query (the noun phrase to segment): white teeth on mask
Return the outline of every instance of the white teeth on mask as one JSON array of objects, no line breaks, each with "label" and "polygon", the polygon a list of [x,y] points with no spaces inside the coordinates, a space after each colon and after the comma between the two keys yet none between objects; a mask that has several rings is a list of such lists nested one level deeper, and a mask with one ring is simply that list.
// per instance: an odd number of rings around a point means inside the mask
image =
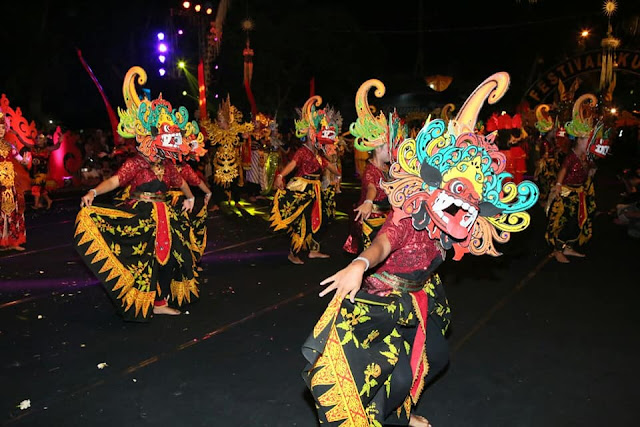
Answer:
[{"label": "white teeth on mask", "polygon": [[478,209],[474,206],[460,199],[458,199],[446,193],[441,192],[433,203],[432,210],[445,224],[449,223],[451,218],[449,214],[448,214],[443,211],[453,204],[466,212],[460,222],[460,226],[470,229],[477,219],[478,213]]},{"label": "white teeth on mask", "polygon": [[475,221],[477,217],[477,214],[472,214],[469,212],[470,213],[466,214],[460,222],[460,226],[464,227],[468,229],[472,226]]}]

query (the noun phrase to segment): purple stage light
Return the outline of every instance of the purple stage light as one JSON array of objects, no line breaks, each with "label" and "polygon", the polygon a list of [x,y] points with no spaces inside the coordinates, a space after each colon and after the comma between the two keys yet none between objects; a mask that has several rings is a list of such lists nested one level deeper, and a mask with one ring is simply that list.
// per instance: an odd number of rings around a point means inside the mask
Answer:
[{"label": "purple stage light", "polygon": [[167,52],[168,48],[166,44],[164,43],[160,43],[158,46],[158,50],[161,52]]},{"label": "purple stage light", "polygon": [[160,68],[159,70],[159,74],[160,76],[164,76],[166,74],[166,70],[164,68]]},{"label": "purple stage light", "polygon": [[183,33],[184,33],[182,29],[179,29],[178,32],[179,35],[183,35]]},{"label": "purple stage light", "polygon": [[219,67],[218,65],[215,65],[214,68],[215,69],[217,70]]},{"label": "purple stage light", "polygon": [[159,61],[164,64],[166,60],[166,56],[164,55],[159,55],[158,58]]},{"label": "purple stage light", "polygon": [[165,39],[165,34],[163,32],[159,32],[157,35],[157,39],[161,41]]}]

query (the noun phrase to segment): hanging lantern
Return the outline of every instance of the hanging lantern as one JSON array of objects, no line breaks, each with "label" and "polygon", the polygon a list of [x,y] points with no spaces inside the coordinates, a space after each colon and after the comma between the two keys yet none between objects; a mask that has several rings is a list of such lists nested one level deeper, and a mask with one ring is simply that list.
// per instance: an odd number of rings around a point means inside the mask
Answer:
[{"label": "hanging lantern", "polygon": [[620,44],[620,40],[612,35],[611,17],[615,12],[617,8],[617,4],[615,0],[606,0],[603,6],[603,10],[608,19],[608,27],[607,36],[601,41],[602,51],[602,64],[600,80],[600,91],[605,93],[605,99],[609,101],[612,96],[613,89],[615,86],[615,74],[614,72],[616,56],[616,51]]},{"label": "hanging lantern", "polygon": [[430,88],[438,92],[441,92],[447,89],[452,82],[453,78],[449,76],[438,75],[429,76],[425,77],[425,81]]}]

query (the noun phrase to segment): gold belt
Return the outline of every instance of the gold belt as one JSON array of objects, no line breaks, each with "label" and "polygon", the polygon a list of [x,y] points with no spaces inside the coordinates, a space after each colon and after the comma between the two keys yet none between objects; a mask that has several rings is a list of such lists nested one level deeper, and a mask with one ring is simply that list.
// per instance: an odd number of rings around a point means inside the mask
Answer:
[{"label": "gold belt", "polygon": [[151,202],[164,202],[166,199],[165,194],[161,193],[145,192],[133,192],[130,197],[131,199],[140,201]]},{"label": "gold belt", "polygon": [[424,288],[425,282],[423,281],[415,281],[403,278],[387,272],[373,273],[370,277],[374,277],[386,284],[392,286],[393,288],[402,292],[414,292],[419,291]]}]

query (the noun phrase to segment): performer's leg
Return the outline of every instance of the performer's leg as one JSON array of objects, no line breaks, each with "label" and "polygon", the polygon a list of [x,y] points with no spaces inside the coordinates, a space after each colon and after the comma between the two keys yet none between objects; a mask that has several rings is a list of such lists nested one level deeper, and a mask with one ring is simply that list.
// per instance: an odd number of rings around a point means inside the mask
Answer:
[{"label": "performer's leg", "polygon": [[565,226],[558,235],[559,239],[565,242],[562,252],[565,256],[566,255],[577,257],[585,257],[585,255],[576,251],[573,246],[577,241],[579,235],[581,231],[578,222],[577,217],[571,216],[567,221]]},{"label": "performer's leg", "polygon": [[309,252],[309,258],[328,258],[331,256],[330,255],[320,252],[320,243],[316,240],[318,233],[312,233],[311,236],[311,242],[309,246],[310,251]]},{"label": "performer's leg", "polygon": [[290,251],[288,256],[288,260],[294,264],[299,265],[305,264],[304,263],[304,262],[299,256],[299,248],[297,249],[294,244],[292,238],[290,246]]},{"label": "performer's leg", "polygon": [[158,282],[159,294],[154,302],[153,314],[177,315],[181,314],[180,310],[173,308],[168,305],[168,299],[170,295],[170,286],[174,271],[176,267],[174,259],[170,259],[166,265],[160,267],[160,270],[158,276]]}]

